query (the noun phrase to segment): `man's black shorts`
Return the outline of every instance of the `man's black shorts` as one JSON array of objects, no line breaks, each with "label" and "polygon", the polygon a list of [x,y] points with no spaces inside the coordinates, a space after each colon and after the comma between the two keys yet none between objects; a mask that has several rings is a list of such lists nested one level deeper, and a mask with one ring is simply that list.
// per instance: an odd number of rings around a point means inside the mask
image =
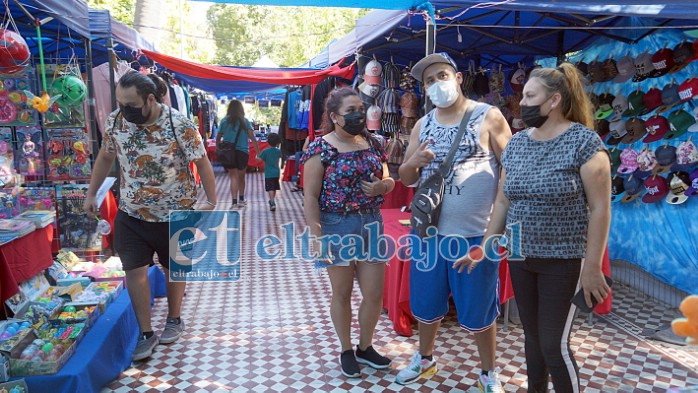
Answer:
[{"label": "man's black shorts", "polygon": [[120,210],[119,210],[114,221],[114,247],[121,260],[124,271],[130,270],[145,266],[149,266],[153,261],[153,254],[157,253],[160,264],[167,269],[169,268],[169,222],[148,222],[135,218]]}]

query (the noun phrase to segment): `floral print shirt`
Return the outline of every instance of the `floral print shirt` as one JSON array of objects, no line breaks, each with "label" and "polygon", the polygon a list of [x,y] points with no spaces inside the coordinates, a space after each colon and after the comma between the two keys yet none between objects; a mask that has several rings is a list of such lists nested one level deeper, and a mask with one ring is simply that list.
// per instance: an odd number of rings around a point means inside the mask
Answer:
[{"label": "floral print shirt", "polygon": [[189,167],[189,163],[204,157],[206,153],[200,134],[193,122],[177,111],[163,104],[160,116],[156,123],[146,127],[140,127],[124,120],[119,110],[110,114],[106,123],[103,145],[107,152],[117,154],[120,167],[120,193],[119,209],[131,216],[147,222],[168,222],[170,210],[191,210],[196,201],[197,190],[194,177]]},{"label": "floral print shirt", "polygon": [[384,200],[383,196],[368,197],[361,188],[361,180],[369,181],[372,173],[380,180],[383,176],[383,163],[387,161],[387,154],[377,143],[369,142],[370,148],[357,151],[341,153],[322,137],[318,137],[310,143],[301,161],[305,162],[313,156],[320,155],[320,159],[325,169],[321,194],[319,200],[320,211],[337,213],[350,212],[366,208],[379,208]]}]

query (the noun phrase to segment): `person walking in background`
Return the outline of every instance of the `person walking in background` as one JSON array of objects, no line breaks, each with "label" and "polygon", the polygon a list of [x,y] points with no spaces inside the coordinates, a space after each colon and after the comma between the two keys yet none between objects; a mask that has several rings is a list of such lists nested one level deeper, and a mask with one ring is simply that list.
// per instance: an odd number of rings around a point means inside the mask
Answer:
[{"label": "person walking in background", "polygon": [[230,180],[230,189],[232,200],[231,208],[243,207],[246,206],[245,192],[245,178],[249,157],[249,147],[248,140],[252,141],[256,154],[260,153],[258,144],[251,124],[245,117],[245,112],[242,104],[239,100],[234,100],[229,103],[226,116],[220,122],[216,136],[217,156],[219,151],[223,154],[228,155],[228,157],[222,157],[218,160],[225,164],[222,166],[227,169]]},{"label": "person walking in background", "polygon": [[[412,76],[423,84],[428,95],[436,108],[416,122],[410,137],[410,143],[399,171],[401,181],[408,185],[426,181],[444,161],[458,133],[460,123],[470,114],[464,133],[445,181],[445,186],[437,233],[439,244],[447,237],[461,239],[466,244],[480,244],[487,228],[500,179],[500,156],[511,136],[510,128],[499,110],[487,104],[473,101],[464,96],[460,88],[463,78],[454,61],[445,53],[436,53],[421,59],[412,69]],[[496,320],[500,312],[498,285],[498,261],[489,262],[472,275],[462,274],[452,268],[452,263],[468,251],[461,243],[448,241],[450,248],[448,255],[442,252],[434,258],[412,258],[410,269],[410,304],[413,314],[419,323],[419,348],[408,365],[397,374],[396,383],[407,384],[436,372],[437,363],[433,352],[440,322],[448,311],[450,294],[454,300],[460,326],[474,334],[481,364],[477,386],[484,392],[502,392],[496,363]],[[420,250],[426,249],[431,240],[424,238]]]},{"label": "person walking in background", "polygon": [[[557,393],[580,392],[579,370],[569,343],[571,328],[577,307],[571,301],[575,293],[582,288],[587,306],[592,307],[591,298],[601,303],[610,291],[602,272],[602,260],[607,242],[611,216],[610,209],[611,181],[609,156],[601,139],[593,129],[592,105],[584,89],[578,70],[571,63],[563,63],[558,68],[534,69],[524,87],[521,103],[522,117],[528,128],[518,133],[511,139],[502,156],[504,182],[499,191],[486,236],[502,234],[506,225],[520,224],[520,237],[514,234],[507,246],[518,242],[523,260],[509,259],[510,273],[525,337],[525,350],[529,392],[547,392],[549,374]],[[455,264],[461,269],[468,265],[472,272],[482,267],[467,256]]]},{"label": "person walking in background", "polygon": [[169,225],[171,210],[192,210],[197,200],[197,187],[188,163],[195,162],[208,200],[201,210],[210,210],[216,207],[215,181],[213,169],[207,157],[203,141],[193,122],[184,115],[161,103],[167,88],[164,82],[155,74],[145,75],[133,71],[123,76],[118,83],[115,96],[120,108],[109,115],[106,123],[104,139],[93,169],[84,209],[90,215],[98,214],[96,194],[110,170],[115,159],[119,159],[121,174],[119,209],[114,222],[114,245],[126,273],[126,285],[140,329],[140,333],[133,355],[133,360],[141,360],[150,357],[156,345],[173,343],[184,333],[184,323],[180,314],[186,282],[166,281],[168,312],[165,328],[160,338],[153,332],[151,321],[150,287],[148,277],[148,269],[156,252],[160,264],[165,271],[165,276],[169,277],[170,244]]},{"label": "person walking in background", "polygon": [[[394,180],[389,177],[386,153],[365,128],[365,108],[357,92],[349,88],[333,90],[327,98],[323,130],[330,132],[312,141],[304,155],[304,208],[306,221],[311,235],[316,237],[336,235],[360,237],[364,246],[362,252],[369,256],[369,260],[358,260],[340,252],[340,244],[329,244],[329,253],[325,253],[317,263],[321,267],[327,267],[332,289],[330,314],[341,345],[340,365],[342,373],[348,377],[360,377],[359,362],[377,369],[384,369],[390,366],[391,361],[377,352],[372,345],[374,330],[381,313],[386,259],[382,260],[375,255],[385,255],[385,250],[378,250],[379,244],[369,244],[369,228],[374,227],[376,237],[383,234],[383,225],[380,207],[384,199],[383,195],[389,193],[395,186]],[[360,340],[355,352],[352,346],[351,333],[352,312],[351,300],[355,274],[363,297],[358,314],[360,329]],[[322,248],[316,243],[316,252]]]},{"label": "person walking in background", "polygon": [[275,199],[276,191],[280,190],[280,166],[282,153],[279,147],[282,138],[276,133],[271,133],[268,137],[268,142],[270,147],[262,151],[255,159],[259,162],[264,162],[265,174],[265,189],[269,194],[269,204],[271,212],[276,210],[276,204]]}]

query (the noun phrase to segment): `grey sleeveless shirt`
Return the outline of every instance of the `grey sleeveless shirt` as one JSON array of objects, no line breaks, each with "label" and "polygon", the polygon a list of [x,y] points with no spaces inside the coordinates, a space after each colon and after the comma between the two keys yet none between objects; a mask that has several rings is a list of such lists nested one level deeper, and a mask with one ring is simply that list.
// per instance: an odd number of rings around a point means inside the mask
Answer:
[{"label": "grey sleeveless shirt", "polygon": [[[439,235],[459,235],[467,237],[479,237],[484,235],[489,221],[494,201],[496,197],[500,175],[500,165],[494,153],[487,147],[482,146],[480,142],[481,127],[487,113],[493,107],[484,103],[477,103],[455,156],[452,166],[445,180],[445,188],[438,228]],[[428,148],[434,152],[435,160],[421,170],[420,182],[424,181],[438,170],[438,166],[443,162],[457,134],[459,124],[451,125],[443,125],[435,118],[436,110],[432,110],[424,118],[420,131],[420,143],[429,140]]]}]

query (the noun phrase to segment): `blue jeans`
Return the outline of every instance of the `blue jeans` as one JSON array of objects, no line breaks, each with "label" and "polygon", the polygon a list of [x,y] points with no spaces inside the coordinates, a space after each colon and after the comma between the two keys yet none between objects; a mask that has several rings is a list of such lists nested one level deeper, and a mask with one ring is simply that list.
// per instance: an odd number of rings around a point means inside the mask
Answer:
[{"label": "blue jeans", "polygon": [[371,263],[386,263],[390,259],[386,256],[387,248],[384,242],[379,242],[377,237],[383,235],[384,228],[382,216],[378,208],[367,211],[363,211],[339,213],[320,212],[320,221],[324,243],[329,245],[330,254],[334,264],[326,266],[348,266],[354,261],[359,261]]}]

